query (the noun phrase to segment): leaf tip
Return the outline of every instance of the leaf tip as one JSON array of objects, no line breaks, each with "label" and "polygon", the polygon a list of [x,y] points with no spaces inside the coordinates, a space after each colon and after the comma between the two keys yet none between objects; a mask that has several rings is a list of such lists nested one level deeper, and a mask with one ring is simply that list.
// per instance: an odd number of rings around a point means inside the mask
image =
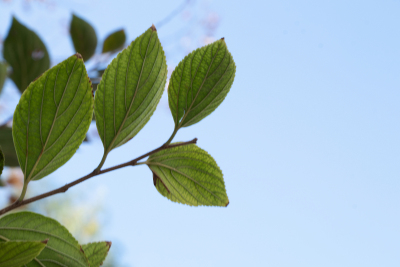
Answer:
[{"label": "leaf tip", "polygon": [[153,23],[152,26],[149,28],[153,31],[157,31],[155,25]]},{"label": "leaf tip", "polygon": [[228,201],[226,205],[224,206],[227,207],[228,206],[230,202]]},{"label": "leaf tip", "polygon": [[46,239],[40,242],[42,243],[47,245],[47,244],[49,240],[50,239]]},{"label": "leaf tip", "polygon": [[111,241],[106,241],[106,245],[108,246],[108,252],[110,250],[112,243]]},{"label": "leaf tip", "polygon": [[225,38],[223,36],[220,40],[224,41]]},{"label": "leaf tip", "polygon": [[80,53],[76,53],[75,56],[79,59],[83,59],[82,55]]}]

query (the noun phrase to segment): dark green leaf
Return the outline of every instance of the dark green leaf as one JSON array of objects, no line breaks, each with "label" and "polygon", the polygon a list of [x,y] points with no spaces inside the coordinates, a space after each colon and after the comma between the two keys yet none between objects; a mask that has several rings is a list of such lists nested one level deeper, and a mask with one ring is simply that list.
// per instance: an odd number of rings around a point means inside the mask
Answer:
[{"label": "dark green leaf", "polygon": [[70,27],[70,32],[74,47],[76,52],[80,53],[82,55],[84,62],[91,58],[94,54],[97,46],[97,37],[94,29],[89,23],[73,14]]},{"label": "dark green leaf", "polygon": [[9,267],[20,267],[30,262],[42,252],[42,250],[46,247],[47,241],[10,241],[6,242],[0,242],[0,266]]},{"label": "dark green leaf", "polygon": [[156,188],[162,195],[175,202],[181,203],[193,206],[226,206],[230,203],[227,196],[222,172],[213,158],[205,151],[193,144],[190,145],[180,146],[163,150],[150,156],[146,163],[153,172],[153,181]]},{"label": "dark green leaf", "polygon": [[0,175],[1,175],[5,164],[5,160],[4,155],[2,151],[1,146],[0,147]]},{"label": "dark green leaf", "polygon": [[0,95],[2,90],[2,89],[4,85],[5,81],[7,77],[7,65],[5,63],[1,62],[0,63]]},{"label": "dark green leaf", "polygon": [[102,241],[104,242],[99,242],[91,243],[84,245],[82,245],[82,249],[84,250],[85,254],[89,261],[90,267],[98,267],[102,264],[106,257],[111,246],[111,242],[110,242]]},{"label": "dark green leaf", "polygon": [[1,127],[0,130],[0,145],[4,154],[5,158],[5,166],[14,167],[18,167],[19,165],[18,158],[15,149],[12,136],[12,129],[8,127]]},{"label": "dark green leaf", "polygon": [[43,240],[48,239],[47,245],[36,259],[28,264],[27,267],[46,266],[46,267],[61,266],[76,267],[89,266],[88,261],[83,251],[78,243],[75,239],[68,231],[67,229],[54,220],[31,212],[20,212],[7,215],[0,219],[0,236],[9,240],[14,241],[20,240],[29,241]]},{"label": "dark green leaf", "polygon": [[44,177],[54,171],[68,161],[76,151],[84,139],[92,118],[93,110],[93,97],[90,82],[82,58],[77,54],[60,63],[46,72],[37,80],[29,85],[28,89],[23,94],[16,108],[13,119],[13,137],[20,165],[25,177],[25,181],[37,180]]},{"label": "dark green leaf", "polygon": [[169,83],[168,90],[169,104],[175,123],[176,129],[189,126],[198,122],[210,114],[219,106],[226,96],[229,91],[234,79],[236,66],[223,38],[211,44],[193,51],[181,61],[173,72]]},{"label": "dark green leaf", "polygon": [[117,147],[125,143],[136,135],[144,126],[149,120],[155,109],[162,95],[166,80],[167,72],[167,68],[165,56],[154,25],[135,40],[115,58],[107,68],[98,87],[95,96],[95,112],[97,128],[107,154],[112,149]]},{"label": "dark green leaf", "polygon": [[37,34],[18,22],[16,18],[13,18],[12,24],[8,34],[4,42],[3,54],[5,59],[12,68],[12,72],[10,76],[20,91],[23,92],[33,80],[39,76],[50,67],[50,62],[49,55],[45,46]]},{"label": "dark green leaf", "polygon": [[122,49],[124,45],[126,40],[126,36],[124,30],[122,29],[120,30],[115,32],[109,35],[105,40],[103,44],[103,46],[102,53],[111,52],[117,51]]}]

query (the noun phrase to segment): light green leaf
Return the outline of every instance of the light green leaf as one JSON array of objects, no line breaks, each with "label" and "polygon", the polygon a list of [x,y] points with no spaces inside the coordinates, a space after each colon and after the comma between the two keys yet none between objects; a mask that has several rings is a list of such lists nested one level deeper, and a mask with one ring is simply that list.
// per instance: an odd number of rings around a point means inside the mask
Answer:
[{"label": "light green leaf", "polygon": [[223,38],[213,43],[192,52],[181,61],[173,72],[169,83],[168,90],[169,104],[171,112],[175,122],[175,129],[189,126],[198,122],[210,114],[219,106],[226,96],[229,91],[234,79],[236,66]]},{"label": "light green leaf", "polygon": [[15,149],[12,136],[12,129],[8,127],[4,127],[0,128],[0,145],[4,154],[5,158],[5,166],[14,167],[18,167],[19,165],[18,158]]},{"label": "light green leaf", "polygon": [[20,23],[18,22],[16,18],[13,18],[12,24],[8,34],[4,42],[3,54],[4,58],[12,68],[12,72],[10,76],[20,91],[23,92],[33,80],[39,76],[50,67],[50,62],[49,55],[45,46],[37,34]]},{"label": "light green leaf", "polygon": [[144,126],[149,120],[155,109],[162,95],[166,80],[167,72],[167,68],[165,56],[154,25],[135,40],[115,58],[107,68],[97,89],[95,96],[95,115],[97,128],[105,149],[105,154],[117,147],[125,143],[136,135]]},{"label": "light green leaf", "polygon": [[124,30],[122,29],[117,31],[116,31],[111,34],[107,37],[106,38],[103,44],[102,54],[103,53],[116,51],[122,49],[124,45],[126,40],[126,36]]},{"label": "light green leaf", "polygon": [[74,47],[76,52],[80,53],[82,55],[84,62],[91,58],[94,54],[97,46],[97,37],[94,28],[87,22],[74,14],[73,15],[70,26],[70,32]]},{"label": "light green leaf", "polygon": [[46,247],[47,241],[11,241],[7,242],[0,242],[0,266],[9,267],[20,267],[27,264],[40,254],[45,247]]},{"label": "light green leaf", "polygon": [[5,63],[1,62],[0,63],[0,95],[2,90],[2,89],[4,85],[5,81],[7,77],[7,65]]},{"label": "light green leaf", "polygon": [[163,150],[150,156],[146,163],[153,172],[153,181],[156,188],[162,195],[175,202],[181,203],[193,206],[227,206],[229,202],[226,192],[222,172],[213,158],[205,151],[193,144],[189,145],[175,147]]},{"label": "light green leaf", "polygon": [[4,155],[2,151],[1,146],[0,147],[0,175],[1,175],[5,164],[5,160]]},{"label": "light green leaf", "polygon": [[90,267],[97,267],[101,266],[106,257],[111,246],[111,242],[102,241],[104,242],[99,242],[91,243],[84,245],[82,245],[82,249],[83,249],[89,261]]},{"label": "light green leaf", "polygon": [[23,94],[16,108],[13,119],[13,137],[20,165],[25,177],[25,181],[37,180],[46,176],[67,162],[74,154],[84,139],[90,125],[93,112],[93,97],[89,78],[80,55],[76,54],[52,68],[31,84]]},{"label": "light green leaf", "polygon": [[29,267],[44,266],[48,267],[57,266],[80,267],[89,266],[88,261],[83,251],[78,243],[75,239],[68,231],[67,229],[54,220],[31,212],[20,212],[18,213],[10,214],[0,218],[0,236],[9,240],[14,241],[20,240],[29,241],[43,240],[48,239],[47,245],[36,259],[25,266]]}]

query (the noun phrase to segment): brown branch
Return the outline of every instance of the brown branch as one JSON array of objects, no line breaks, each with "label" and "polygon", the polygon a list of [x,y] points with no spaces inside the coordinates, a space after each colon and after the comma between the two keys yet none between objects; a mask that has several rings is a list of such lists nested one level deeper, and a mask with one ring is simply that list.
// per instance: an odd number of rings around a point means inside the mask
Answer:
[{"label": "brown branch", "polygon": [[178,143],[171,145],[164,145],[145,154],[128,162],[118,165],[102,170],[97,173],[94,171],[78,179],[59,188],[37,196],[21,201],[17,201],[12,204],[4,209],[0,210],[0,216],[10,211],[20,207],[27,204],[43,199],[53,195],[66,192],[70,188],[91,178],[102,174],[122,168],[129,166],[133,166],[137,165],[139,161],[149,156],[162,150],[185,145],[194,144],[197,142],[197,138],[186,142]]}]

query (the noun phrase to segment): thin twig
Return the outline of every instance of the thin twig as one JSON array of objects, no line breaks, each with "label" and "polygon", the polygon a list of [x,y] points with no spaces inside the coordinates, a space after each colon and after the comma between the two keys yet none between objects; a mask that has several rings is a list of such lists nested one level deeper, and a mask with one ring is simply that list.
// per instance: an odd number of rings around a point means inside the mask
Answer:
[{"label": "thin twig", "polygon": [[181,12],[182,12],[187,5],[192,1],[190,0],[185,0],[184,2],[169,14],[164,18],[160,21],[155,24],[156,28],[158,29],[165,25],[166,24]]},{"label": "thin twig", "polygon": [[137,165],[139,161],[149,156],[162,150],[185,145],[194,144],[197,142],[197,138],[189,141],[166,146],[164,145],[145,154],[137,158],[125,163],[108,168],[100,171],[96,173],[95,170],[87,175],[80,178],[59,188],[37,196],[21,201],[17,201],[12,204],[4,209],[0,210],[0,216],[10,211],[20,207],[27,204],[43,199],[53,195],[66,192],[70,188],[89,179],[98,175],[112,171],[129,166],[133,166]]}]

